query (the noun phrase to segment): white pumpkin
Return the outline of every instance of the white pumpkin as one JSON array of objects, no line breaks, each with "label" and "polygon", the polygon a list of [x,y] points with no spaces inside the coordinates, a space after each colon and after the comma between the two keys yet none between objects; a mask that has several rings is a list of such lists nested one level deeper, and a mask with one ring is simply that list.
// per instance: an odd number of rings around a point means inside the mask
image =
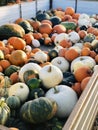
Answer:
[{"label": "white pumpkin", "polygon": [[29,54],[32,50],[32,47],[30,45],[26,45],[24,49],[26,51],[24,52],[29,52]]},{"label": "white pumpkin", "polygon": [[73,43],[77,43],[80,39],[80,37],[78,33],[74,31],[73,31],[68,34],[69,40]]},{"label": "white pumpkin", "polygon": [[33,58],[34,56],[34,59],[43,63],[47,61],[48,57],[46,53],[42,51],[38,51],[34,54]]},{"label": "white pumpkin", "polygon": [[78,98],[76,92],[71,88],[69,86],[63,85],[59,85],[54,88],[56,89],[52,88],[50,89],[46,92],[45,97],[52,98],[55,102],[56,100],[56,102],[58,106],[57,112],[56,115],[57,117],[64,118],[69,116],[75,106],[76,102],[77,104]]},{"label": "white pumpkin", "polygon": [[63,48],[63,47],[59,45],[57,45],[54,47],[54,51],[55,49],[57,52],[61,51],[59,50]]},{"label": "white pumpkin", "polygon": [[90,16],[88,14],[82,13],[81,15],[80,13],[79,19],[85,19],[89,20]]},{"label": "white pumpkin", "polygon": [[61,33],[59,34],[55,37],[54,42],[55,45],[59,45],[60,42],[65,39],[69,39],[68,34],[66,33]]},{"label": "white pumpkin", "polygon": [[15,95],[19,97],[20,101],[22,102],[26,101],[26,98],[27,100],[29,93],[29,88],[28,87],[25,83],[19,82],[16,83],[10,86],[8,93],[9,96]]},{"label": "white pumpkin", "polygon": [[33,39],[32,42],[33,47],[40,47],[40,43],[37,39]]},{"label": "white pumpkin", "polygon": [[60,68],[61,71],[64,72],[68,71],[69,67],[69,62],[63,57],[57,57],[53,59],[52,59],[51,63],[59,68]]},{"label": "white pumpkin", "polygon": [[63,74],[61,70],[57,67],[53,65],[47,65],[43,67],[42,67],[40,71],[39,72],[39,78],[41,79],[42,83],[44,86],[44,87],[48,89],[54,87],[54,86],[59,84],[63,79]]},{"label": "white pumpkin", "polygon": [[19,73],[19,77],[20,81],[25,82],[24,79],[24,73],[29,70],[34,70],[38,72],[38,74],[41,68],[37,63],[28,63],[26,64],[20,68]]},{"label": "white pumpkin", "polygon": [[87,66],[91,68],[92,70],[96,64],[95,60],[91,57],[89,56],[80,56],[78,57],[71,62],[71,67],[70,65],[71,69],[70,67],[71,72],[75,72],[79,67],[83,66]]}]

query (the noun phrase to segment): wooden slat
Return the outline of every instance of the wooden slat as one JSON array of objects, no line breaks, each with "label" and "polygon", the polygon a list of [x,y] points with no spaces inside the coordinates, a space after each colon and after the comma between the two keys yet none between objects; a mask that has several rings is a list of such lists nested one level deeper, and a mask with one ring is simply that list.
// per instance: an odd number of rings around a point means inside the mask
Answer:
[{"label": "wooden slat", "polygon": [[96,69],[90,80],[85,89],[81,95],[75,107],[69,117],[63,128],[63,130],[91,130],[92,127],[96,116],[98,112],[98,66],[96,66]]}]

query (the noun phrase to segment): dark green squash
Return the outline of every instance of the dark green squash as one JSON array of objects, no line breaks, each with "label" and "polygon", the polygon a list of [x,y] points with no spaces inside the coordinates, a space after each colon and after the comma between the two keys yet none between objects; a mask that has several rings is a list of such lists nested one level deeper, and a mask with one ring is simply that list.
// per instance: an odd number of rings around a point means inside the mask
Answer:
[{"label": "dark green squash", "polygon": [[48,54],[50,58],[50,60],[51,60],[58,56],[58,52],[54,49],[53,49],[49,51]]},{"label": "dark green squash", "polygon": [[46,20],[47,18],[47,20],[51,18],[50,17],[48,13],[44,11],[39,11],[38,13],[37,11],[36,18],[37,20],[41,22],[42,20]]},{"label": "dark green squash", "polygon": [[44,122],[50,119],[56,114],[57,110],[57,105],[55,101],[48,99],[50,98],[43,97],[42,97],[32,100],[29,101],[24,103],[21,108],[20,111],[20,118],[26,122],[33,123],[35,124]]},{"label": "dark green squash", "polygon": [[20,68],[20,67],[15,65],[11,65],[5,69],[4,73],[6,76],[10,76],[12,73],[17,72]]},{"label": "dark green squash", "polygon": [[94,34],[89,33],[84,37],[83,41],[86,42],[91,42],[96,38]]},{"label": "dark green squash", "polygon": [[61,18],[57,16],[53,16],[50,18],[50,22],[51,21],[53,26],[57,25],[61,23]]},{"label": "dark green squash", "polygon": [[5,24],[0,26],[0,40],[8,39],[9,38],[13,36],[19,37],[23,37],[23,36],[25,33],[25,31],[20,25],[12,23],[8,23],[10,24]]},{"label": "dark green squash", "polygon": [[25,31],[25,33],[33,32],[33,28],[30,23],[26,20],[22,20],[24,21],[18,23]]},{"label": "dark green squash", "polygon": [[41,85],[41,80],[37,78],[33,78],[29,79],[26,83],[30,90],[31,90],[35,88],[39,88]]},{"label": "dark green squash", "polygon": [[63,79],[61,83],[59,84],[67,85],[71,87],[73,83],[74,84],[76,81],[74,74],[73,74],[70,72],[64,72],[63,75]]},{"label": "dark green squash", "polygon": [[[15,117],[9,117],[5,125],[5,126],[10,127],[15,127],[19,129],[20,130],[34,130],[32,128],[32,124],[28,124],[24,122],[18,117],[19,118]],[[17,114],[18,114],[18,113],[17,112]]]},{"label": "dark green squash", "polygon": [[31,90],[29,94],[29,100],[32,100],[36,98],[36,96],[39,97],[44,97],[45,95],[45,93],[43,89],[41,88],[35,88]]},{"label": "dark green squash", "polygon": [[11,108],[9,109],[16,109],[20,107],[21,103],[19,97],[15,95],[11,95],[13,96],[9,96],[6,100],[7,105]]}]

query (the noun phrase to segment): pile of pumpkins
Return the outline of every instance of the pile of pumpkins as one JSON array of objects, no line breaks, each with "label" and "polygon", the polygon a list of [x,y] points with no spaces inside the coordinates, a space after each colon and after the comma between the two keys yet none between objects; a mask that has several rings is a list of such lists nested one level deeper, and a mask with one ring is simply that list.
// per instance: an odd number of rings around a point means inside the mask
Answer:
[{"label": "pile of pumpkins", "polygon": [[98,19],[96,15],[92,15],[76,13],[72,7],[67,7],[65,10],[61,8],[45,11],[38,10],[36,16],[29,19],[19,18],[13,23],[4,24],[0,26],[0,124],[12,130],[27,130],[31,129],[38,130],[62,130],[63,127],[67,119],[70,115],[76,104],[79,98],[86,87],[92,75],[95,70],[95,66],[98,65]]}]

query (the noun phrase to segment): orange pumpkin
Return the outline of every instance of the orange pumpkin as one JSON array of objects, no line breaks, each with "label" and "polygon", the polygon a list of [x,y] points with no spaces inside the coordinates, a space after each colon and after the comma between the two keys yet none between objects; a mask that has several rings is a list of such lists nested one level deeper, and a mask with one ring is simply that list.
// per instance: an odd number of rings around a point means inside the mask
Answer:
[{"label": "orange pumpkin", "polygon": [[86,87],[91,77],[91,76],[84,78],[81,83],[81,90],[83,91]]},{"label": "orange pumpkin", "polygon": [[33,42],[32,41],[34,38],[32,33],[28,33],[24,35],[23,38],[25,40],[27,45],[29,45]]},{"label": "orange pumpkin", "polygon": [[66,7],[65,12],[65,14],[68,14],[72,16],[75,12],[74,8],[72,7]]},{"label": "orange pumpkin", "polygon": [[92,76],[92,72],[93,73],[91,69],[92,68],[90,68],[86,66],[83,66],[79,68],[74,72],[74,75],[76,79],[78,82],[82,82],[83,79],[89,76]]},{"label": "orange pumpkin", "polygon": [[0,67],[1,65],[3,69],[5,69],[11,65],[11,64],[8,60],[4,59],[2,60],[0,60]]},{"label": "orange pumpkin", "polygon": [[38,30],[40,25],[41,25],[41,22],[37,20],[34,20],[30,21],[30,23],[34,30],[37,31]]},{"label": "orange pumpkin", "polygon": [[70,87],[79,95],[77,96],[80,96],[82,92],[81,87],[81,83],[79,82],[77,82],[75,83]]},{"label": "orange pumpkin", "polygon": [[77,50],[73,48],[69,49],[65,52],[65,57],[67,60],[71,62],[73,60],[79,56],[79,54]]},{"label": "orange pumpkin", "polygon": [[72,42],[69,40],[65,39],[61,41],[60,41],[59,45],[65,48],[68,48],[72,46]]},{"label": "orange pumpkin", "polygon": [[25,40],[21,39],[23,38],[15,37],[10,37],[8,40],[8,44],[12,45],[14,48],[15,49],[19,50],[23,50],[25,48],[26,44]]},{"label": "orange pumpkin", "polygon": [[57,34],[64,33],[66,32],[66,28],[62,25],[58,24],[60,25],[55,25],[53,28],[52,32],[55,33],[59,33]]},{"label": "orange pumpkin", "polygon": [[41,34],[45,33],[50,34],[52,31],[52,26],[50,24],[46,23],[42,23],[39,27],[39,31]]},{"label": "orange pumpkin", "polygon": [[17,83],[19,81],[19,77],[18,72],[15,72],[11,74],[10,77],[10,78],[12,82],[12,84]]},{"label": "orange pumpkin", "polygon": [[52,27],[52,22],[50,20],[44,19],[46,20],[42,20],[41,23],[47,23],[51,25]]}]

